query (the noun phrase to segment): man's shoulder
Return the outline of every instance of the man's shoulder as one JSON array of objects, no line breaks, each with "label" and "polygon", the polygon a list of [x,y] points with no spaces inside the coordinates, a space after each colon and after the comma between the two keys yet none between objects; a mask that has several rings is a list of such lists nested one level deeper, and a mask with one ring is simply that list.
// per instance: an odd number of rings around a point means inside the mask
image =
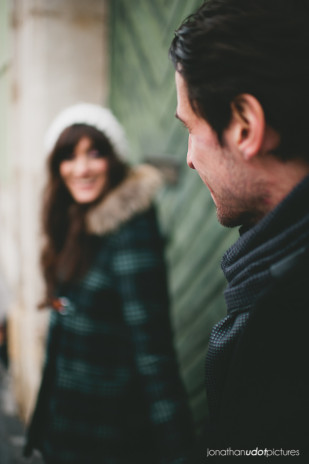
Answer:
[{"label": "man's shoulder", "polygon": [[300,369],[304,359],[309,353],[309,346],[307,333],[309,325],[309,252],[306,248],[290,257],[290,263],[283,263],[280,272],[278,266],[272,283],[257,301],[250,313],[246,326],[238,343],[237,352],[248,358],[248,366],[259,366],[266,373],[267,368],[270,378],[276,372],[277,376],[281,377],[286,369],[294,369],[298,363]]},{"label": "man's shoulder", "polygon": [[[280,313],[285,310],[295,313],[296,309],[305,310],[309,303],[309,247],[304,247],[290,254],[288,254],[278,262],[270,267],[271,284],[258,301],[256,307],[261,307],[270,306],[274,309],[269,313],[280,311]],[[309,313],[309,307],[306,313]]]},{"label": "man's shoulder", "polygon": [[236,344],[229,371],[222,409],[223,413],[219,423],[226,437],[224,442],[255,446],[260,442],[269,447],[284,446],[304,450],[307,445],[307,433],[301,425],[309,413],[309,400],[308,395],[309,381],[306,368],[309,351],[308,331],[309,323],[309,290],[308,254],[306,250],[294,260],[293,264],[277,275],[272,286],[258,299]]}]

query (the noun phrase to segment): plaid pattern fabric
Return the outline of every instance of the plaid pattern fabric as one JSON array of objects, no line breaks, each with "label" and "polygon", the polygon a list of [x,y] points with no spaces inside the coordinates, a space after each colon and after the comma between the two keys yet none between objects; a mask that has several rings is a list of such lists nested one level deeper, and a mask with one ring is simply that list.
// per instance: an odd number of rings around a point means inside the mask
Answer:
[{"label": "plaid pattern fabric", "polygon": [[136,216],[111,235],[100,237],[98,251],[92,266],[80,284],[67,286],[58,292],[69,301],[66,313],[52,311],[45,371],[36,408],[28,434],[28,454],[32,447],[41,449],[48,463],[100,464],[152,464],[183,463],[191,442],[192,433],[185,395],[179,376],[172,343],[172,336],[168,312],[168,299],[161,238],[157,226],[153,208]]}]

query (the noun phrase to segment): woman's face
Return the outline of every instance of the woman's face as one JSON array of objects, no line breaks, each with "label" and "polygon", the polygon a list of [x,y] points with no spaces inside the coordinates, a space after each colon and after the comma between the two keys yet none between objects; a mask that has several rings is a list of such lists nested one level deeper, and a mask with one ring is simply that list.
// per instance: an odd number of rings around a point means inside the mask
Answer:
[{"label": "woman's face", "polygon": [[85,136],[80,139],[75,148],[73,153],[68,155],[60,164],[59,170],[62,178],[73,198],[77,203],[84,204],[91,203],[98,199],[106,185],[108,172],[108,159],[96,149],[92,148],[92,142],[89,137]]}]

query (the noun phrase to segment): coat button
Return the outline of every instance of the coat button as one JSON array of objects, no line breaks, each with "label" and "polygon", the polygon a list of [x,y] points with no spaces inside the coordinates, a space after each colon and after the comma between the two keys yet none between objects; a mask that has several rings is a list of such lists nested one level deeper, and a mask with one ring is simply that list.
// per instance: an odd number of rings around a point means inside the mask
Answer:
[{"label": "coat button", "polygon": [[66,297],[58,297],[60,298],[56,298],[53,300],[51,305],[53,309],[62,315],[66,315],[73,310],[73,305],[70,300]]}]

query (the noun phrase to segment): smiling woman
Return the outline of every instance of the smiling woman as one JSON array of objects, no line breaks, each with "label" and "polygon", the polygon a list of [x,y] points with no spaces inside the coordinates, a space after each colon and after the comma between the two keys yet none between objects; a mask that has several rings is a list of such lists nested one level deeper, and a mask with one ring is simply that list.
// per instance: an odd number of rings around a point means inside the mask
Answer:
[{"label": "smiling woman", "polygon": [[[56,285],[57,276],[60,267],[62,275],[65,280],[75,279],[84,272],[92,258],[93,252],[93,241],[85,229],[85,220],[95,205],[109,197],[115,187],[123,182],[129,173],[128,164],[124,161],[126,150],[126,142],[123,129],[108,109],[88,104],[79,104],[66,109],[55,119],[46,136],[46,145],[50,153],[48,160],[48,168],[49,178],[47,183],[43,205],[43,227],[46,238],[46,244],[42,251],[41,260],[46,282],[47,295],[44,304],[49,303]],[[157,177],[157,171],[153,171]]]},{"label": "smiling woman", "polygon": [[154,198],[161,183],[160,175],[155,169],[147,165],[131,168],[124,160],[126,152],[124,135],[121,127],[109,110],[94,105],[82,104],[70,108],[60,115],[52,125],[47,138],[50,154],[48,162],[48,180],[43,207],[43,226],[46,240],[41,257],[46,286],[45,301],[41,304],[51,309],[46,361],[37,402],[28,432],[25,455],[30,455],[33,449],[40,449],[46,463],[69,464],[100,463],[109,464],[182,464],[189,450],[192,437],[191,423],[184,390],[179,375],[172,339],[163,244],[156,217]]},{"label": "smiling woman", "polygon": [[67,188],[77,203],[89,203],[93,202],[99,198],[104,190],[107,178],[108,164],[106,154],[101,152],[93,146],[93,142],[88,136],[83,136],[77,144],[72,154],[69,154],[59,165],[60,174]]}]

